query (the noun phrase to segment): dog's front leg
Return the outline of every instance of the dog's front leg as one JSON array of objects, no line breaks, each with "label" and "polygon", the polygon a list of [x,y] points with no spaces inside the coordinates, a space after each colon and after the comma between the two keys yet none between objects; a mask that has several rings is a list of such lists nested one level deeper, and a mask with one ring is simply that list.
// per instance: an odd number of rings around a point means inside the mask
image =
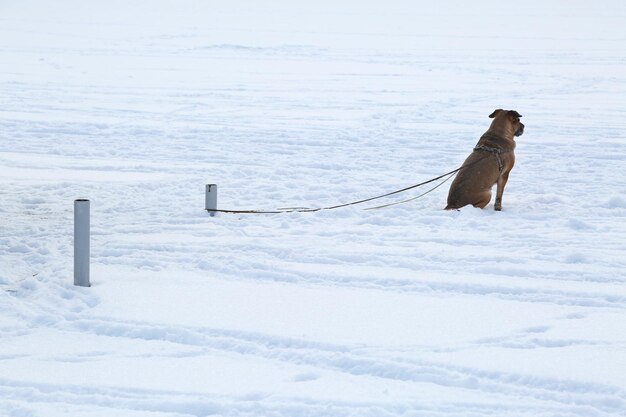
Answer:
[{"label": "dog's front leg", "polygon": [[505,186],[508,180],[509,172],[511,171],[506,171],[508,172],[503,172],[500,176],[497,181],[497,186],[495,203],[494,208],[497,212],[502,210],[502,198]]}]

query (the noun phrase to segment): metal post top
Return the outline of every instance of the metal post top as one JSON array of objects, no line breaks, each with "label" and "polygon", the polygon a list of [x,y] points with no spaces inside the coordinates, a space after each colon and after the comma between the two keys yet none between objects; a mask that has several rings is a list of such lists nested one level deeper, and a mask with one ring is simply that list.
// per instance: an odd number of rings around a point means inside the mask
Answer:
[{"label": "metal post top", "polygon": [[89,199],[79,198],[80,199],[76,199],[73,201],[78,202],[87,202],[91,201]]}]

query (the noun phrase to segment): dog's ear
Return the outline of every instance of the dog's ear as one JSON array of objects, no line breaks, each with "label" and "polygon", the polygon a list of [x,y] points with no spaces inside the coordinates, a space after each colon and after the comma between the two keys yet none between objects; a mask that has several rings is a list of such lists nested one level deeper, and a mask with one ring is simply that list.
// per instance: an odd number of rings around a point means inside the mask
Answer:
[{"label": "dog's ear", "polygon": [[502,109],[496,109],[494,112],[489,115],[489,118],[495,118],[495,117],[499,111],[500,112],[504,110]]},{"label": "dog's ear", "polygon": [[516,111],[515,110],[512,110],[508,112],[518,118],[520,118],[523,116]]}]

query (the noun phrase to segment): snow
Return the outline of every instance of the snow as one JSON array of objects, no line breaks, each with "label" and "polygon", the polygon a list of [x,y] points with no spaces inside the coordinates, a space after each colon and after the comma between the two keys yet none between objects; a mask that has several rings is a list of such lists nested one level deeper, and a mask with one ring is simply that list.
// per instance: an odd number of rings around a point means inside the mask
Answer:
[{"label": "snow", "polygon": [[[0,416],[289,416],[441,416],[616,417],[626,415],[626,83],[626,4],[616,1],[435,2],[300,2],[124,1],[0,2]],[[447,184],[420,199],[378,210],[362,209],[410,198],[425,192],[423,188],[358,206],[311,213],[209,216],[204,209],[204,184],[218,183],[221,209],[274,209],[278,207],[322,207],[363,199],[416,184],[456,168],[476,144],[495,108],[515,109],[524,116],[525,134],[517,139],[516,162],[504,194],[502,212],[471,208],[445,212]],[[91,199],[91,288],[73,287],[73,199]]]}]

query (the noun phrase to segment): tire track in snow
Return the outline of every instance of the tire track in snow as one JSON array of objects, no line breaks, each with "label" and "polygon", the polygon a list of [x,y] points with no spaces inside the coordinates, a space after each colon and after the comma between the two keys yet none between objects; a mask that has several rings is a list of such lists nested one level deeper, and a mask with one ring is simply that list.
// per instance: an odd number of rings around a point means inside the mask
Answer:
[{"label": "tire track in snow", "polygon": [[[306,417],[315,416],[338,417],[409,417],[464,417],[469,415],[492,416],[510,415],[534,417],[545,415],[555,415],[564,410],[545,404],[497,404],[486,402],[459,402],[451,401],[444,404],[433,401],[407,401],[399,403],[369,401],[319,401],[303,397],[297,398],[270,396],[260,394],[236,397],[216,396],[203,393],[128,388],[81,386],[65,384],[48,384],[0,378],[0,404],[15,415],[32,415],[29,406],[41,404],[51,405],[79,413],[83,407],[95,407],[108,415],[122,411],[146,412],[160,414],[203,417],[211,415],[224,416],[243,416]],[[610,417],[610,414],[587,409],[580,411],[573,407],[568,410],[570,416],[587,416],[587,411],[598,417]]]},{"label": "tire track in snow", "polygon": [[[502,299],[513,300],[522,302],[547,303],[570,306],[615,308],[623,309],[626,304],[626,297],[598,292],[569,291],[564,289],[554,290],[543,288],[535,288],[455,282],[451,281],[445,282],[423,279],[410,279],[352,276],[343,276],[335,274],[315,273],[285,269],[284,270],[251,268],[254,280],[262,280],[295,283],[315,284],[411,293],[437,293],[488,296],[494,296]],[[386,268],[388,274],[390,268]]]},{"label": "tire track in snow", "polygon": [[614,386],[503,372],[484,371],[479,369],[449,365],[419,359],[412,355],[380,357],[364,349],[285,338],[263,334],[195,327],[175,327],[143,322],[113,320],[109,317],[95,318],[73,318],[60,326],[72,331],[86,332],[102,336],[119,337],[143,340],[156,340],[211,349],[320,368],[353,375],[387,379],[397,381],[429,383],[448,388],[473,390],[492,395],[504,395],[512,403],[523,401],[545,402],[548,407],[555,406],[560,410],[569,409],[572,415],[617,415],[626,408],[626,392]]},{"label": "tire track in snow", "polygon": [[[174,242],[158,244],[107,242],[106,249],[94,255],[96,262],[112,265],[118,263],[145,266],[148,262],[155,268],[164,268],[174,261],[187,266],[187,270],[197,269],[217,274],[227,279],[283,282],[297,284],[332,286],[410,293],[434,293],[497,297],[501,299],[535,303],[547,303],[568,306],[623,309],[626,304],[626,296],[608,292],[604,282],[586,282],[586,286],[595,285],[597,289],[576,290],[568,289],[568,280],[555,281],[550,288],[543,285],[523,285],[505,284],[511,273],[518,278],[511,270],[506,272],[499,270],[492,271],[491,276],[503,278],[496,284],[456,281],[452,278],[440,279],[432,278],[433,272],[437,276],[446,274],[446,269],[425,271],[404,267],[376,266],[377,256],[364,254],[358,259],[354,255],[337,263],[327,263],[315,260],[307,262],[285,261],[284,257],[293,257],[289,250],[278,248],[261,248],[251,245],[222,246],[208,258],[206,248],[208,243],[199,246]],[[246,257],[238,260],[236,268],[226,262],[223,267],[213,260],[230,252],[246,253]],[[356,276],[354,270],[354,265],[360,265]],[[477,275],[486,273],[480,270]]]}]

